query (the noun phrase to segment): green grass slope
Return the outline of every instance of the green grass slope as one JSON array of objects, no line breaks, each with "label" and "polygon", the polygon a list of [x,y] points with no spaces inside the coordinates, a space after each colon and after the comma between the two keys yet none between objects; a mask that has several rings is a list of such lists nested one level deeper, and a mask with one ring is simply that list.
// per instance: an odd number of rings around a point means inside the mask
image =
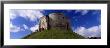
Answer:
[{"label": "green grass slope", "polygon": [[41,32],[35,32],[23,38],[24,39],[84,39],[84,37],[78,34],[71,31],[72,30],[67,30],[55,29],[51,29],[49,30],[45,30]]}]

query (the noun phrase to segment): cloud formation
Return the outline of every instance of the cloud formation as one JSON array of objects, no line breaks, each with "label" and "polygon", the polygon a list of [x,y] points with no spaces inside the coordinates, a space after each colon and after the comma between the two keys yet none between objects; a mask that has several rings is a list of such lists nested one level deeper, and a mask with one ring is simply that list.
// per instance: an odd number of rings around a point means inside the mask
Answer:
[{"label": "cloud formation", "polygon": [[38,19],[44,15],[40,12],[43,10],[11,10],[10,15],[10,19],[14,19],[19,16],[24,18],[27,19],[31,20],[32,21],[36,21],[36,19]]},{"label": "cloud formation", "polygon": [[10,32],[16,32],[25,31],[25,30],[30,28],[28,26],[24,24],[22,25],[23,27],[18,26],[14,25],[11,23],[10,24]]},{"label": "cloud formation", "polygon": [[77,28],[77,29],[74,30],[75,32],[85,37],[101,37],[101,26],[99,25],[100,26],[95,26],[88,28],[82,27],[82,26]]},{"label": "cloud formation", "polygon": [[17,13],[14,11],[10,10],[10,14],[9,15],[11,20],[15,19],[17,17]]},{"label": "cloud formation", "polygon": [[28,29],[28,26],[24,24],[23,25],[24,29]]},{"label": "cloud formation", "polygon": [[19,32],[21,30],[20,27],[16,26],[11,23],[10,24],[10,32]]},{"label": "cloud formation", "polygon": [[[10,11],[10,19],[13,20],[17,18],[18,17],[22,17],[26,19],[29,19],[31,21],[37,21],[37,19],[38,19],[43,16],[45,16],[40,12],[44,10],[31,10],[27,9],[29,10],[25,9],[24,10],[18,9],[13,9],[11,10]],[[37,28],[38,30],[38,25],[36,25],[30,28],[26,25],[24,24],[22,24],[23,28],[17,26],[12,24],[13,23],[10,24],[11,28],[10,26],[11,30],[10,28],[11,32],[15,32],[24,31],[27,29],[33,31],[34,32]]]},{"label": "cloud formation", "polygon": [[88,13],[88,10],[82,10],[82,15],[84,15]]},{"label": "cloud formation", "polygon": [[35,32],[38,28],[39,30],[39,25],[37,24],[29,29],[33,32]]},{"label": "cloud formation", "polygon": [[75,13],[79,13],[80,11],[81,15],[85,15],[90,11],[86,10],[76,10]]}]

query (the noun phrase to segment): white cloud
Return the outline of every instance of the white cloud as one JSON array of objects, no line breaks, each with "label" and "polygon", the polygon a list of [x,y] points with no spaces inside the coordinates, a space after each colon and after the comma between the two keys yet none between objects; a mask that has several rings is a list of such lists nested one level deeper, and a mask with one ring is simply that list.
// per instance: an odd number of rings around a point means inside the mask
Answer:
[{"label": "white cloud", "polygon": [[84,15],[88,13],[88,10],[76,10],[75,13],[79,13],[80,11],[81,15]]},{"label": "white cloud", "polygon": [[84,15],[88,13],[88,10],[83,10],[82,13],[82,15]]},{"label": "white cloud", "polygon": [[[10,24],[10,32],[14,32],[25,31],[26,29],[30,29],[29,28],[28,26],[24,24],[22,26],[24,27],[22,28],[19,26],[13,25],[11,22]],[[24,28],[24,29],[23,30],[23,28]]]},{"label": "white cloud", "polygon": [[10,13],[10,18],[13,19],[17,17],[18,16],[22,17],[26,19],[28,19],[28,18],[32,21],[36,21],[36,19],[38,19],[44,15],[40,12],[43,10],[11,10],[14,11]]},{"label": "white cloud", "polygon": [[76,10],[75,13],[81,12],[81,10]]},{"label": "white cloud", "polygon": [[18,16],[15,16],[18,14],[14,13],[16,12],[10,11],[10,15],[9,13],[10,19],[14,19]]},{"label": "white cloud", "polygon": [[24,24],[23,25],[24,29],[28,29],[28,26]]},{"label": "white cloud", "polygon": [[79,27],[76,29],[74,31],[79,34],[85,37],[101,37],[101,29],[100,24],[99,26],[95,26],[88,28],[83,27]]},{"label": "white cloud", "polygon": [[87,30],[91,32],[100,32],[99,28],[100,30],[99,26],[94,26],[88,29]]},{"label": "white cloud", "polygon": [[37,23],[35,26],[30,28],[31,31],[34,32],[35,32],[35,30],[39,29],[39,25]]},{"label": "white cloud", "polygon": [[99,10],[95,10],[92,14],[99,14],[101,12]]},{"label": "white cloud", "polygon": [[11,23],[10,26],[10,32],[19,32],[21,30],[20,27],[16,26]]}]

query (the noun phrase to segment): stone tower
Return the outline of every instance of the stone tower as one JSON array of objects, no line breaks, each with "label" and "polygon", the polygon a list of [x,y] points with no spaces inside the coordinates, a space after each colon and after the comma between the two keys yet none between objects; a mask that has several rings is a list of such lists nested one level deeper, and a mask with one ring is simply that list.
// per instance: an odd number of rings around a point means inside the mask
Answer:
[{"label": "stone tower", "polygon": [[65,17],[67,16],[63,16],[65,15],[61,13],[52,13],[47,16],[44,16],[40,18],[39,29],[41,31],[46,29],[50,29],[55,28],[66,30],[70,29],[70,27],[69,20]]},{"label": "stone tower", "polygon": [[51,28],[55,28],[64,29],[69,29],[70,25],[69,26],[69,21],[66,16],[65,17],[63,13],[52,13],[50,14],[49,15],[49,21],[50,19],[49,23]]},{"label": "stone tower", "polygon": [[39,31],[41,31],[49,28],[49,27],[48,24],[49,26],[48,22],[49,24],[48,17],[49,16],[44,16],[40,18],[39,27]]}]

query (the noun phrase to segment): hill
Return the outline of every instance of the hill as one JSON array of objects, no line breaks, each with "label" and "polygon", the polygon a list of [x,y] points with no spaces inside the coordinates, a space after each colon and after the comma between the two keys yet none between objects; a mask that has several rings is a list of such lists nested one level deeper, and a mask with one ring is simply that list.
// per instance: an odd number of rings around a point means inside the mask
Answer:
[{"label": "hill", "polygon": [[71,31],[72,30],[67,30],[55,29],[51,29],[49,30],[45,30],[40,32],[38,31],[39,32],[34,32],[31,34],[23,38],[24,39],[84,39],[84,37],[78,34]]}]

